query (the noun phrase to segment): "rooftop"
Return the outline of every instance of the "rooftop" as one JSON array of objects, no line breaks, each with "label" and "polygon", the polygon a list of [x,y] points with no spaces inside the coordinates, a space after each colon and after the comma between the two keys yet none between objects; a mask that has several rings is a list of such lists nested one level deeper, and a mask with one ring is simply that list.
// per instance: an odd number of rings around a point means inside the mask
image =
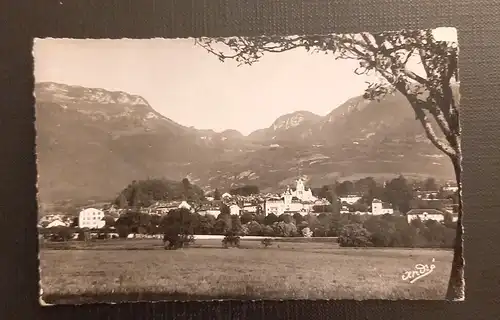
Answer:
[{"label": "rooftop", "polygon": [[435,209],[410,209],[412,210],[408,211],[406,215],[418,215],[426,213],[429,214],[441,214],[442,216],[443,212],[442,211]]}]

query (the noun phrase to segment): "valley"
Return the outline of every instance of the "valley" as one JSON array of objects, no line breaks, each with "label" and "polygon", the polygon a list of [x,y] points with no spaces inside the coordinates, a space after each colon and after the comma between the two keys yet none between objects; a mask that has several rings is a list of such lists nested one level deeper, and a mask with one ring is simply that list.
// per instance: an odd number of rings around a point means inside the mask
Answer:
[{"label": "valley", "polygon": [[332,106],[330,114],[319,116],[307,111],[297,111],[280,117],[268,127],[257,130],[247,136],[231,129],[220,132],[201,130],[179,124],[158,112],[142,97],[125,93],[53,83],[38,83],[35,88],[36,106],[37,151],[39,175],[39,201],[44,205],[68,201],[79,202],[91,199],[101,200],[114,198],[119,191],[131,181],[154,177],[164,177],[178,181],[187,176],[194,183],[208,190],[218,188],[222,190],[242,184],[255,184],[265,191],[284,185],[299,175],[306,176],[310,185],[317,186],[337,180],[350,179],[359,176],[372,176],[377,179],[388,179],[400,174],[411,178],[431,176],[444,180],[453,179],[453,169],[448,159],[428,141],[405,98],[399,95],[389,96],[379,102],[364,100],[361,96],[350,99],[340,106]]}]

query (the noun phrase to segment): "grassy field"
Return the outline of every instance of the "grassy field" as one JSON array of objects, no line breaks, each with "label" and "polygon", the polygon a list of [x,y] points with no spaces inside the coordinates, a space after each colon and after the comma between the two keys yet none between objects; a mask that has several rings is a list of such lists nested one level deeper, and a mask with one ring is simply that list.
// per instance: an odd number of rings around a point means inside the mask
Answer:
[{"label": "grassy field", "polygon": [[[138,300],[207,299],[444,299],[451,264],[452,252],[448,250],[375,248],[362,249],[340,248],[335,243],[278,241],[268,248],[262,248],[259,241],[242,241],[241,248],[222,249],[219,240],[198,240],[195,247],[173,251],[164,250],[160,240],[109,240],[84,245],[75,243],[53,248],[42,248],[40,252],[41,275],[44,300],[48,303],[77,303],[134,301]],[[436,269],[429,275],[411,284],[401,278],[404,271],[413,270],[416,263],[430,264],[434,257]]]}]

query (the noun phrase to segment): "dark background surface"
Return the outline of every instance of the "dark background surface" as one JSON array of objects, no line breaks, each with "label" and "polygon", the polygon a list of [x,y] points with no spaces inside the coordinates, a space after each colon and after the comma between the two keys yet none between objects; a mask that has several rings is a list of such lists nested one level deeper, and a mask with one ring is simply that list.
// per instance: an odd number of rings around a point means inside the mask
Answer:
[{"label": "dark background surface", "polygon": [[[500,87],[500,18],[500,1],[364,0],[351,1],[293,0],[167,0],[163,1],[85,0],[15,1],[1,9],[0,85],[0,223],[0,319],[260,319],[314,319],[331,318],[366,319],[500,319],[500,235],[497,231],[500,225],[500,133],[500,116],[497,98]],[[462,105],[461,110],[463,149],[463,177],[466,277],[466,301],[453,303],[442,301],[283,301],[278,302],[248,301],[186,302],[172,303],[40,307],[38,301],[38,269],[36,229],[36,160],[34,154],[34,116],[32,43],[33,37],[112,38],[127,38],[252,35],[267,34],[303,34],[395,30],[403,28],[421,29],[441,26],[458,27],[459,35]]]}]

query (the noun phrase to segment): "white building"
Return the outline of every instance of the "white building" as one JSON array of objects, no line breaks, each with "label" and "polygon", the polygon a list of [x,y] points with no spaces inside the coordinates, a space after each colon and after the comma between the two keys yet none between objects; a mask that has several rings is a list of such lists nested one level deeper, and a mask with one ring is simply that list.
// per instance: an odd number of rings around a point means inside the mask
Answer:
[{"label": "white building", "polygon": [[417,199],[424,200],[438,200],[439,192],[437,191],[429,191],[423,190],[421,191],[415,191],[416,197]]},{"label": "white building", "polygon": [[101,210],[93,208],[88,208],[83,210],[79,213],[78,224],[79,228],[90,228],[88,229],[100,228],[104,227],[105,223],[103,220],[104,216],[104,212]]},{"label": "white building", "polygon": [[314,201],[313,205],[318,206],[327,206],[331,204],[330,201],[324,198],[323,199],[319,199],[315,201]]},{"label": "white building", "polygon": [[341,204],[346,203],[349,205],[352,205],[360,200],[362,197],[358,195],[349,195],[345,196],[339,197]]},{"label": "white building", "polygon": [[242,211],[244,212],[253,213],[257,213],[258,209],[257,205],[253,205],[249,204],[251,205],[244,205]]},{"label": "white building", "polygon": [[313,196],[312,192],[309,187],[306,190],[303,180],[299,178],[296,182],[296,190],[291,190],[288,186],[287,189],[284,195],[288,195],[287,194],[291,196],[291,198],[295,197],[299,199],[300,201],[311,202],[318,200],[315,196]]},{"label": "white building", "polygon": [[64,227],[68,226],[67,224],[60,220],[53,220],[53,221],[49,223],[46,227],[47,228],[59,227],[64,226]]},{"label": "white building", "polygon": [[182,201],[179,205],[178,208],[180,209],[184,208],[182,209],[185,209],[191,210],[192,207],[185,201]]},{"label": "white building", "polygon": [[240,215],[240,210],[241,210],[239,206],[235,204],[229,206],[231,216],[232,215]]},{"label": "white building", "polygon": [[[430,220],[434,220],[438,222],[443,222],[444,220],[445,215],[442,211],[435,209],[411,209],[411,210],[407,212],[406,216],[407,216],[408,223],[418,218],[422,221]],[[452,218],[452,221],[455,222],[458,220],[458,214],[456,213],[450,213]]]},{"label": "white building", "polygon": [[198,214],[203,215],[211,215],[215,217],[216,218],[218,217],[220,213],[220,209],[216,208],[209,208],[205,210],[203,210],[198,212]]},{"label": "white building", "polygon": [[266,211],[266,215],[273,214],[278,216],[286,213],[292,215],[296,213],[299,213],[303,215],[307,215],[310,211],[301,202],[297,202],[286,204],[283,199],[276,200],[278,199],[270,199],[266,201],[265,205]]},{"label": "white building", "polygon": [[[265,212],[267,216],[272,213],[278,216],[285,213],[292,214],[298,213],[302,215],[308,215],[312,210],[314,205],[325,204],[325,200],[318,200],[312,193],[310,189],[306,189],[302,180],[299,178],[296,182],[296,189],[292,190],[288,187],[281,197],[272,197],[265,200]],[[327,200],[326,204],[330,204]]]},{"label": "white building", "polygon": [[376,199],[374,199],[373,198],[371,211],[372,215],[376,215],[393,214],[394,212],[393,208],[388,204],[384,203],[380,200]]},{"label": "white building", "polygon": [[420,218],[421,221],[432,220],[434,220],[440,222],[444,221],[444,213],[436,209],[411,209],[411,210],[407,212],[406,216],[407,216],[408,223],[409,223],[413,220]]},{"label": "white building", "polygon": [[279,198],[270,198],[265,200],[265,213],[266,215],[273,214],[278,216],[284,213],[284,203],[283,199]]},{"label": "white building", "polygon": [[182,208],[187,209],[193,212],[193,209],[191,205],[190,205],[185,201],[176,201],[172,202],[158,202],[146,209],[148,214],[154,214],[163,215],[168,214],[171,210],[180,209]]},{"label": "white building", "polygon": [[70,226],[73,222],[73,218],[71,216],[67,216],[62,214],[48,214],[42,217],[41,217],[39,221],[39,225],[43,227],[46,227],[55,221],[60,221],[55,223],[55,224],[59,224],[59,222],[63,222],[66,226]]}]

